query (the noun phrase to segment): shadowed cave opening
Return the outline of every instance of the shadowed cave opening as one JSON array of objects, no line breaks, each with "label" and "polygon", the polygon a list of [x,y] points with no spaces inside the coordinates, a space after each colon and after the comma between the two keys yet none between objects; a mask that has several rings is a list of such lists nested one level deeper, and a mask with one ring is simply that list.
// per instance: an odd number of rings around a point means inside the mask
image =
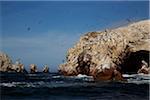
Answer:
[{"label": "shadowed cave opening", "polygon": [[149,67],[149,56],[150,52],[149,51],[142,50],[135,52],[131,52],[129,56],[128,57],[127,56],[125,60],[124,58],[124,61],[121,65],[120,64],[122,73],[127,74],[134,74],[138,72],[138,71],[142,66],[142,60],[144,60],[148,65]]},{"label": "shadowed cave opening", "polygon": [[81,74],[89,75],[91,60],[91,55],[87,54],[84,52],[80,54],[79,53],[78,62],[78,67],[77,65],[76,69],[79,74]]}]

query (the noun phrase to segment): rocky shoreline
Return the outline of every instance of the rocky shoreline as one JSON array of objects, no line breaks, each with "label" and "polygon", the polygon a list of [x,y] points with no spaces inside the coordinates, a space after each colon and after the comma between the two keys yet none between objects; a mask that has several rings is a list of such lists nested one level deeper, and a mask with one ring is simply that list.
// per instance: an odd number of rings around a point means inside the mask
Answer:
[{"label": "rocky shoreline", "polygon": [[81,37],[74,47],[70,48],[67,53],[66,57],[66,61],[65,63],[60,65],[59,68],[60,73],[67,76],[75,76],[79,74],[83,74],[92,76],[97,80],[122,80],[122,74],[125,73],[140,73],[149,74],[150,72],[149,63],[149,59],[150,47],[149,49],[150,42],[149,44],[150,38],[150,32],[149,28],[150,20],[143,20],[145,21],[141,21],[133,23],[127,26],[121,27],[114,29],[106,29],[105,31],[95,32],[90,32]]}]

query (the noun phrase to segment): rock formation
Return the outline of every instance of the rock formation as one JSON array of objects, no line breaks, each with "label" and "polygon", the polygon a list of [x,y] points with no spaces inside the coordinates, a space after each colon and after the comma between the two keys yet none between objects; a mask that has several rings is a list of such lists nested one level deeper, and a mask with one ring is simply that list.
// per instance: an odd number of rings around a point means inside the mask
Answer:
[{"label": "rock formation", "polygon": [[150,74],[150,67],[148,67],[147,61],[146,63],[143,59],[141,67],[138,71],[138,73],[149,74]]},{"label": "rock formation", "polygon": [[13,70],[12,69],[12,62],[10,58],[9,56],[8,58],[8,55],[4,53],[0,52],[0,71],[5,72]]},{"label": "rock formation", "polygon": [[22,73],[27,71],[24,69],[24,65],[22,64],[18,61],[14,64],[12,62],[10,58],[7,54],[0,52],[0,71],[3,72],[21,72]]},{"label": "rock formation", "polygon": [[10,58],[9,56],[8,58],[8,55],[4,53],[0,52],[0,71],[3,72],[18,72],[22,73],[27,72],[24,68],[24,65],[22,64],[18,61],[17,60],[15,64],[12,63],[12,62]]},{"label": "rock formation", "polygon": [[18,59],[15,64],[12,64],[12,69],[17,72],[23,73],[24,71],[26,73],[27,72],[24,68],[24,67],[23,63],[22,65]]},{"label": "rock formation", "polygon": [[138,69],[140,69],[141,61],[144,60],[149,64],[149,54],[150,50],[149,45],[150,45],[149,40],[150,42],[149,26],[150,20],[143,20],[145,21],[141,21],[133,23],[127,26],[121,27],[114,29],[108,29],[104,31],[96,32],[90,32],[86,34],[80,38],[79,42],[76,43],[76,45],[68,50],[66,58],[66,63],[60,65],[59,70],[62,74],[67,75],[76,75],[81,74],[92,75],[95,79],[100,80],[109,80],[114,79],[118,80],[122,79],[121,73],[123,73],[132,72],[137,73]]},{"label": "rock formation", "polygon": [[30,73],[36,73],[37,71],[37,66],[34,64],[30,64]]},{"label": "rock formation", "polygon": [[43,69],[44,74],[45,73],[49,73],[49,68],[46,64]]}]

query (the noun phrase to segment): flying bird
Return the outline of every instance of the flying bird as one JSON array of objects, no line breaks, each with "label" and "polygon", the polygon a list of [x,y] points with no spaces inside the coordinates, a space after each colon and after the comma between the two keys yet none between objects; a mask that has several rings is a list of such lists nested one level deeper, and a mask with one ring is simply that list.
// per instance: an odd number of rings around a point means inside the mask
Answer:
[{"label": "flying bird", "polygon": [[32,29],[29,27],[26,29],[29,31]]}]

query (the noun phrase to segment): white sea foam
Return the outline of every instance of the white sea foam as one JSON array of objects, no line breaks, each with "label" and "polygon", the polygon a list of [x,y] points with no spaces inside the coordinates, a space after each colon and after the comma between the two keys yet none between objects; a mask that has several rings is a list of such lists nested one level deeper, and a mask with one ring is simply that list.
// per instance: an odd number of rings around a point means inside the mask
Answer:
[{"label": "white sea foam", "polygon": [[126,78],[128,83],[142,84],[147,83],[145,84],[149,84],[150,82],[150,75],[142,74],[123,74],[123,77]]},{"label": "white sea foam", "polygon": [[83,79],[85,81],[94,81],[94,80],[93,76],[90,76],[79,74],[75,77],[78,79]]},{"label": "white sea foam", "polygon": [[[82,85],[84,86],[86,84],[91,85],[87,82],[93,82],[94,80],[92,76],[89,76],[80,74],[76,76],[53,76],[54,79],[46,82],[41,81],[35,82],[11,82],[5,83],[7,82],[0,83],[0,87],[24,87],[22,88],[27,87],[47,87],[51,88],[56,87],[64,87],[73,86]],[[142,84],[149,84],[150,82],[150,75],[140,74],[123,74],[123,76],[126,80],[127,78],[127,83]]]},{"label": "white sea foam", "polygon": [[60,78],[62,76],[52,76],[52,78]]},{"label": "white sea foam", "polygon": [[87,75],[79,74],[76,76],[80,78],[89,77]]},{"label": "white sea foam", "polygon": [[11,83],[0,83],[0,86],[11,87],[15,87],[15,85]]}]

